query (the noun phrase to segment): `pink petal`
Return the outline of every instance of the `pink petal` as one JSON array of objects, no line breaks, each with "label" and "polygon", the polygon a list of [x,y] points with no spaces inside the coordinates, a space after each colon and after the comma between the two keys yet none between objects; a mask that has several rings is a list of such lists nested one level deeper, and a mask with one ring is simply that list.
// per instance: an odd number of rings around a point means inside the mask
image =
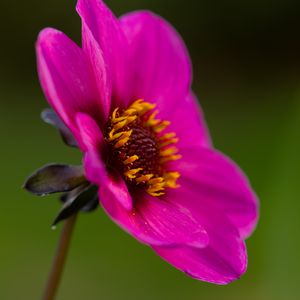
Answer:
[{"label": "pink petal", "polygon": [[211,147],[211,141],[209,133],[202,110],[196,97],[191,93],[182,100],[174,110],[174,112],[167,117],[165,111],[161,111],[159,117],[162,119],[166,119],[171,122],[171,125],[167,128],[166,132],[175,132],[179,140],[178,144],[176,145],[183,154],[185,148],[194,147]]},{"label": "pink petal", "polygon": [[76,122],[78,129],[79,130],[82,142],[81,149],[84,152],[89,150],[90,149],[94,149],[100,153],[100,152],[104,151],[105,143],[103,135],[94,119],[89,116],[89,115],[82,113],[77,113],[76,116]]},{"label": "pink petal", "polygon": [[111,94],[112,92],[111,79],[109,78],[102,51],[99,45],[94,38],[94,37],[87,25],[84,22],[82,25],[82,30],[83,48],[89,59],[93,69],[97,87],[99,99],[101,99],[102,107],[104,117],[101,123],[103,124],[108,118],[110,110],[111,102]]},{"label": "pink petal", "polygon": [[[226,157],[217,151],[203,148],[186,148],[183,154],[183,158],[172,165],[181,175],[179,182],[181,189],[190,190],[194,190],[197,195],[197,202],[193,202],[188,198],[184,199],[186,205],[192,210],[192,206],[196,210],[199,206],[205,207],[209,205],[226,214],[234,225],[239,229],[240,235],[244,238],[248,237],[252,233],[256,226],[258,219],[258,200],[246,177],[236,164]],[[171,195],[174,192],[170,191]]]},{"label": "pink petal", "polygon": [[97,100],[97,94],[92,73],[87,59],[83,51],[63,33],[53,29],[45,29],[40,34],[36,45],[38,68],[39,75],[43,90],[50,104],[56,111],[69,128],[70,128],[76,136],[77,132],[74,119],[77,112],[88,112],[97,119],[102,119],[101,111],[102,112],[101,102]]},{"label": "pink petal", "polygon": [[192,71],[189,55],[184,43],[180,36],[170,24],[158,16],[150,12],[145,11],[141,12],[136,12],[125,15],[121,17],[120,22],[128,40],[130,49],[130,77],[131,99],[137,99],[142,98],[148,101],[153,101],[157,103],[160,110],[163,110],[171,114],[177,104],[185,98],[189,91],[191,83]]},{"label": "pink petal", "polygon": [[183,246],[173,247],[163,247],[153,246],[153,248],[157,254],[174,266],[191,276],[197,279],[218,284],[226,284],[234,280],[238,279],[241,275],[245,273],[247,266],[247,255],[244,242],[240,239],[239,234],[226,218],[221,214],[214,211],[208,211],[205,207],[202,211],[201,220],[205,219],[204,224],[209,237],[209,245],[205,248],[199,248]]},{"label": "pink petal", "polygon": [[113,14],[101,0],[79,0],[76,8],[82,20],[84,29],[83,34],[83,44],[86,45],[87,41],[86,35],[87,31],[87,27],[102,50],[104,59],[107,66],[107,74],[111,79],[113,98],[113,107],[120,106],[126,107],[129,100],[128,91],[128,83],[127,81],[129,69],[127,54],[128,56],[128,45],[125,37],[119,25],[119,22]]},{"label": "pink petal", "polygon": [[193,213],[184,207],[164,201],[160,199],[152,197],[140,191],[132,191],[133,199],[135,205],[134,210],[130,212],[126,211],[119,203],[110,197],[100,187],[100,197],[103,207],[113,220],[125,230],[143,243],[162,246],[168,246],[181,244],[186,245],[190,245],[196,247],[205,247],[208,243],[208,238],[206,232],[203,228],[198,220],[194,218]]},{"label": "pink petal", "polygon": [[115,175],[111,175],[103,161],[103,154],[105,154],[105,144],[103,136],[96,122],[89,116],[85,114],[80,113],[76,115],[76,119],[80,134],[80,138],[82,142],[81,149],[85,152],[84,159],[85,175],[90,182],[99,186],[102,191],[105,191],[105,195],[114,201],[118,201],[118,204],[121,205],[124,210],[128,211],[132,211],[132,200],[126,185],[123,180]]}]

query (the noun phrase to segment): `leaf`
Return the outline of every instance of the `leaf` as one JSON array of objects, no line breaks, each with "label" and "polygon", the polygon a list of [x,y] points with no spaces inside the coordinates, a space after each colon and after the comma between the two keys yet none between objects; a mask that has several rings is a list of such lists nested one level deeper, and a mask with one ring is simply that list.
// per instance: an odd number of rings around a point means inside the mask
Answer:
[{"label": "leaf", "polygon": [[59,164],[49,164],[39,169],[32,174],[26,181],[24,185],[25,189],[34,194],[42,196],[45,195],[60,192],[66,192],[70,191],[83,184],[87,182],[86,178],[85,178],[82,166],[75,166]]},{"label": "leaf", "polygon": [[59,130],[63,140],[66,144],[72,147],[78,147],[77,140],[76,142],[75,138],[71,132],[63,122],[58,116],[52,109],[49,108],[42,111],[41,116],[42,120],[48,124],[49,124],[53,126]]},{"label": "leaf", "polygon": [[61,221],[66,219],[76,213],[80,211],[88,212],[92,211],[96,209],[98,205],[98,196],[97,192],[98,188],[95,186],[87,185],[83,185],[79,187],[68,193],[63,195],[61,198],[64,203],[64,205],[55,219],[53,223],[53,227],[54,226]]}]

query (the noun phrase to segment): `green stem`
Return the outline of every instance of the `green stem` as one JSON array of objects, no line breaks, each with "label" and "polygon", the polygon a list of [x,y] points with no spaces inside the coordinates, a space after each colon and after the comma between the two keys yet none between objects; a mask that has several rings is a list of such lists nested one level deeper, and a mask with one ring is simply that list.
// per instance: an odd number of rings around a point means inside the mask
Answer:
[{"label": "green stem", "polygon": [[52,268],[47,281],[42,300],[54,300],[59,285],[63,270],[68,251],[77,215],[75,214],[69,218],[65,221],[64,225],[54,259],[52,264]]}]

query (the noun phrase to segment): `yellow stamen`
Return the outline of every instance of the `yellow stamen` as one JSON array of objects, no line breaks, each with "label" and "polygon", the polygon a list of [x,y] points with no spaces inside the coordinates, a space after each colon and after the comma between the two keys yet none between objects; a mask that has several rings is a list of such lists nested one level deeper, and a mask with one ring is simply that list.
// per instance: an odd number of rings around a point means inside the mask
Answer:
[{"label": "yellow stamen", "polygon": [[178,151],[179,150],[175,147],[171,147],[160,151],[160,156],[165,157],[173,155],[177,153]]},{"label": "yellow stamen", "polygon": [[[110,120],[110,125],[111,129],[108,133],[107,138],[115,149],[124,148],[119,150],[121,161],[126,168],[123,172],[126,179],[145,189],[148,194],[154,197],[164,196],[166,188],[176,188],[180,186],[176,183],[180,175],[178,172],[167,172],[164,165],[166,162],[177,160],[181,158],[177,148],[173,146],[180,140],[176,137],[176,133],[172,132],[164,134],[160,134],[170,125],[170,121],[161,120],[157,118],[159,111],[153,109],[157,106],[142,99],[134,101],[126,110],[115,109],[112,114]],[[159,165],[152,172],[151,166],[147,175],[147,169],[137,168],[141,164],[134,164],[138,160],[148,159],[145,153],[145,158],[140,151],[135,153],[139,154],[128,155],[127,153],[131,153],[131,149],[136,149],[138,143],[133,140],[132,146],[129,142],[131,138],[136,126],[148,127],[150,133],[156,136],[154,140],[156,149],[159,150],[159,158],[157,162]],[[149,159],[155,159],[154,163],[156,163],[156,157],[150,157]],[[144,171],[145,174],[141,174],[141,171]],[[134,123],[137,119],[138,123]],[[133,168],[128,170],[128,167]]]},{"label": "yellow stamen", "polygon": [[153,127],[157,125],[162,121],[157,119],[156,120],[156,115],[157,115],[159,111],[157,110],[155,111],[150,115],[148,119],[145,123],[145,126],[149,126]]},{"label": "yellow stamen", "polygon": [[117,131],[124,127],[124,125],[125,127],[127,123],[127,119],[123,119],[125,120],[119,122],[114,125],[113,130]]},{"label": "yellow stamen", "polygon": [[123,162],[125,165],[131,164],[132,163],[139,159],[140,158],[136,155],[134,155],[130,157]]},{"label": "yellow stamen", "polygon": [[[131,129],[130,131],[126,131],[114,134],[111,135],[110,133],[109,141],[113,141],[120,138],[121,137],[130,137],[133,131]],[[110,132],[113,133],[113,131]]]},{"label": "yellow stamen", "polygon": [[178,143],[179,139],[178,138],[174,138],[172,139],[171,139],[159,144],[159,148],[163,148],[169,145]]},{"label": "yellow stamen", "polygon": [[147,182],[155,175],[151,174],[146,174],[148,175],[143,175],[137,178],[136,177],[136,182],[138,183]]},{"label": "yellow stamen", "polygon": [[168,133],[166,134],[165,134],[159,138],[160,141],[169,140],[167,139],[175,138],[176,137],[176,133]]},{"label": "yellow stamen", "polygon": [[162,183],[164,180],[164,178],[162,177],[158,177],[154,178],[149,181],[149,185],[153,185],[158,183]]},{"label": "yellow stamen", "polygon": [[162,164],[167,162],[170,161],[174,161],[178,160],[182,158],[182,155],[178,154],[177,155],[173,155],[166,157],[164,157],[160,159],[160,163],[162,163]]},{"label": "yellow stamen", "polygon": [[129,141],[130,137],[125,137],[121,139],[113,146],[117,149],[122,147]]},{"label": "yellow stamen", "polygon": [[156,105],[148,102],[144,102],[144,100],[140,99],[136,101],[129,107],[135,109],[140,116],[151,110],[155,108]]},{"label": "yellow stamen", "polygon": [[156,126],[154,127],[153,128],[156,133],[159,133],[166,129],[166,127],[167,127],[172,123],[168,121],[164,121],[162,122]]},{"label": "yellow stamen", "polygon": [[124,173],[125,176],[131,179],[132,179],[136,178],[136,174],[143,170],[142,168],[138,168],[136,169],[132,169]]},{"label": "yellow stamen", "polygon": [[174,188],[178,188],[179,186],[176,181],[180,178],[180,173],[176,172],[168,172],[164,174],[165,183],[165,187]]},{"label": "yellow stamen", "polygon": [[163,192],[158,193],[156,192],[151,192],[147,191],[147,193],[154,197],[159,197],[163,195],[165,195],[165,193]]}]

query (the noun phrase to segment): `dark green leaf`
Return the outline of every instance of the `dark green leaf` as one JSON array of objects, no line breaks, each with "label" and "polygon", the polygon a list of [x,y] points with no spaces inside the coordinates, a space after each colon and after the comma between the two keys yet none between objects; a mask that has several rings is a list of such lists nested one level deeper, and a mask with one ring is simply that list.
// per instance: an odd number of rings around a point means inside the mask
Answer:
[{"label": "dark green leaf", "polygon": [[72,191],[68,193],[63,195],[61,198],[64,203],[63,207],[54,221],[53,226],[54,226],[61,221],[66,219],[76,213],[80,211],[88,212],[96,209],[98,205],[98,198],[97,191],[99,189],[95,186],[87,185],[82,185]]},{"label": "dark green leaf", "polygon": [[78,147],[77,143],[72,133],[71,132],[62,121],[58,116],[52,109],[49,108],[42,111],[41,116],[42,120],[47,123],[53,126],[59,130],[64,142],[68,145],[72,147]]},{"label": "dark green leaf", "polygon": [[72,190],[81,185],[87,181],[84,175],[82,166],[76,166],[57,164],[51,164],[45,166],[38,170],[27,179],[23,187],[30,192],[37,195],[45,195],[53,193],[62,192],[67,192]]}]

